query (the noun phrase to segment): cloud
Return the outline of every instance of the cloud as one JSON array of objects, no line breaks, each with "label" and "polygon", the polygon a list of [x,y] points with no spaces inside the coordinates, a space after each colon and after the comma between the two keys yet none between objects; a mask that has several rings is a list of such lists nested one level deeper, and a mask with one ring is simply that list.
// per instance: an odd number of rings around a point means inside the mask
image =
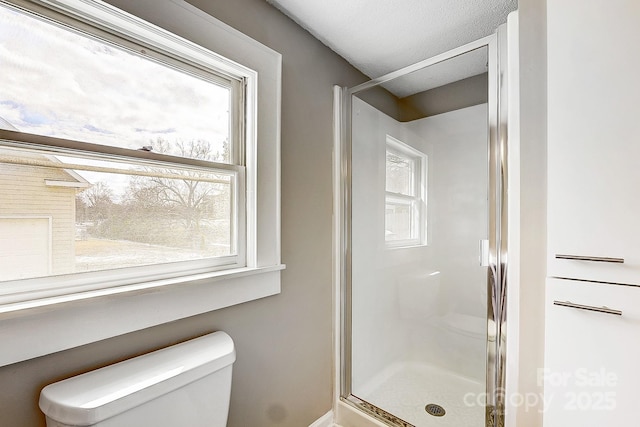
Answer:
[{"label": "cloud", "polygon": [[89,131],[92,132],[105,134],[109,134],[110,135],[114,133],[110,131],[105,129],[98,128],[92,125],[85,125],[84,128]]},{"label": "cloud", "polygon": [[166,134],[175,133],[177,132],[176,128],[171,128],[155,130],[152,129],[136,128],[135,129],[136,132],[150,133],[161,134]]},{"label": "cloud", "polygon": [[178,140],[208,140],[217,151],[229,136],[229,91],[219,85],[114,46],[69,31],[0,5],[0,74],[2,81],[0,88],[0,115],[22,131],[130,148],[138,148],[160,135]]}]

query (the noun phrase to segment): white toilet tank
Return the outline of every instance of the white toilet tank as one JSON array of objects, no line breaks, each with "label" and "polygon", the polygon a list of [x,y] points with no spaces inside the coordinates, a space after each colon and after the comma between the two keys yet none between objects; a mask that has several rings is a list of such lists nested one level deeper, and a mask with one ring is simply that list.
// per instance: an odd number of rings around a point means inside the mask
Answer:
[{"label": "white toilet tank", "polygon": [[235,349],[232,339],[225,332],[216,332],[211,334],[118,363],[46,386],[40,394],[39,406],[46,416],[47,427],[85,426],[108,427],[124,427],[143,426],[166,427],[184,426],[195,427],[226,427],[230,399],[232,368],[235,358]]}]

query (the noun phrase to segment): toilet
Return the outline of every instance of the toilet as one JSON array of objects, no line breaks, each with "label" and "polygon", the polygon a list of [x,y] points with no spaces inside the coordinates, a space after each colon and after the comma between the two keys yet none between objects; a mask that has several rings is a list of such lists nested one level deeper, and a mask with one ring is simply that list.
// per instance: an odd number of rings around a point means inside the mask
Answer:
[{"label": "toilet", "polygon": [[45,416],[48,427],[86,426],[105,427],[120,427],[143,426],[166,427],[184,426],[195,427],[226,427],[230,400],[232,368],[236,355],[233,341],[226,333],[219,331],[112,365],[48,385],[41,391],[39,405]]}]

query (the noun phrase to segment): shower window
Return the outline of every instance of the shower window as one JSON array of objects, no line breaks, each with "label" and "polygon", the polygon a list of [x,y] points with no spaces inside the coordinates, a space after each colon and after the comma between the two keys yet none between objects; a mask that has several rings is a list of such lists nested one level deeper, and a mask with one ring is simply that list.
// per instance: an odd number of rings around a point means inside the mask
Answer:
[{"label": "shower window", "polygon": [[426,178],[427,156],[406,144],[390,136],[387,135],[385,163],[385,241],[388,247],[397,247],[414,246],[426,244]]}]

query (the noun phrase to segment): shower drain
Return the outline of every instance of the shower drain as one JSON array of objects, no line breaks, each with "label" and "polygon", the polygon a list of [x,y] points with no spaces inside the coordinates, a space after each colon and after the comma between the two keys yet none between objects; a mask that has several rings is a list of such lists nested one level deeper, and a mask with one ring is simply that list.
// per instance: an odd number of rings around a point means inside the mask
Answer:
[{"label": "shower drain", "polygon": [[427,404],[425,407],[426,412],[429,414],[433,416],[440,417],[444,416],[446,413],[445,409],[441,406],[436,404],[430,403],[432,404]]}]

